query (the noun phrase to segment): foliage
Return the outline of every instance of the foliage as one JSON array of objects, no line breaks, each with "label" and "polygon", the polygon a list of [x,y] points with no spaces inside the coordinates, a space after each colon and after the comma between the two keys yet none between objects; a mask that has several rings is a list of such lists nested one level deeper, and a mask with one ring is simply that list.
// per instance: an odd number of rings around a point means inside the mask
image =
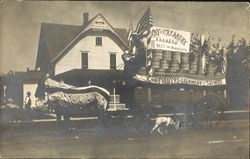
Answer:
[{"label": "foliage", "polygon": [[221,39],[219,38],[216,43],[215,41],[215,38],[213,37],[209,34],[206,38],[202,44],[202,41],[201,36],[196,33],[192,33],[191,36],[190,48],[190,52],[194,54],[200,54],[211,55],[219,54],[224,48],[222,46]]},{"label": "foliage", "polygon": [[219,54],[223,50],[227,53],[236,53],[238,49],[243,48],[241,47],[246,48],[250,46],[250,44],[247,45],[246,39],[242,37],[236,43],[235,40],[235,35],[232,36],[232,40],[225,46],[224,47],[220,38],[217,39],[217,40],[210,34],[205,38],[203,43],[202,45],[201,36],[197,33],[192,33],[191,36],[190,48],[190,52],[196,54],[206,54],[204,55]]},{"label": "foliage", "polygon": [[192,33],[191,35],[190,50],[191,53],[196,54],[200,52],[201,50],[201,37],[197,34],[199,33]]}]

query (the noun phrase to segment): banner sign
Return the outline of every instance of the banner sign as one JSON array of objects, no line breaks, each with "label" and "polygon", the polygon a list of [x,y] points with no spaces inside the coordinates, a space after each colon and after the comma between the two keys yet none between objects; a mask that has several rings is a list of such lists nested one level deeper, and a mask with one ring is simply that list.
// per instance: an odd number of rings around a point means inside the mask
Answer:
[{"label": "banner sign", "polygon": [[213,79],[196,79],[188,77],[172,77],[158,76],[154,76],[150,77],[148,76],[136,74],[138,75],[134,76],[134,79],[144,82],[147,82],[155,84],[185,84],[201,86],[213,86],[226,85],[226,81],[225,78]]},{"label": "banner sign", "polygon": [[151,26],[151,31],[152,35],[150,43],[150,48],[153,49],[158,49],[170,51],[174,51],[178,52],[189,53],[190,43],[190,32],[181,31],[177,30],[160,27],[153,26],[152,28]]}]

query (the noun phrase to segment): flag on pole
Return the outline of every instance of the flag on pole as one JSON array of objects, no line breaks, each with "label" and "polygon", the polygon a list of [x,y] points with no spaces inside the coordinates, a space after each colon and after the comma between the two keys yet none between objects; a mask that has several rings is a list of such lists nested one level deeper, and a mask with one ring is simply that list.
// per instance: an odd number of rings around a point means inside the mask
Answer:
[{"label": "flag on pole", "polygon": [[205,36],[203,35],[201,35],[201,45],[202,47],[205,41]]},{"label": "flag on pole", "polygon": [[[133,30],[133,25],[131,20],[129,27],[127,37],[128,44],[129,48],[132,48],[133,46],[132,36]],[[131,49],[130,51],[132,51]]]},{"label": "flag on pole", "polygon": [[227,69],[227,58],[226,54],[223,54],[223,60],[222,73],[225,74]]},{"label": "flag on pole", "polygon": [[140,54],[141,53],[144,53],[145,55],[146,61],[145,66],[147,67],[151,65],[151,52],[147,49],[149,49],[150,40],[152,35],[151,32],[150,28],[153,26],[153,20],[150,8],[148,8],[143,15],[139,21],[136,27],[135,32],[134,42],[136,46],[136,43],[139,44],[137,49],[141,50]]},{"label": "flag on pole", "polygon": [[133,24],[131,20],[128,30],[127,40],[129,41],[133,38],[131,37],[133,30]]},{"label": "flag on pole", "polygon": [[206,70],[205,71],[206,58],[204,53],[202,56],[202,68],[204,74]]},{"label": "flag on pole", "polygon": [[153,25],[153,20],[150,8],[148,8],[141,18],[138,23],[135,31],[138,35],[142,34],[146,31],[150,29]]},{"label": "flag on pole", "polygon": [[[206,58],[204,53],[202,53],[202,68],[204,74],[205,72]],[[201,38],[201,48],[204,44],[205,40],[205,37],[202,33]]]},{"label": "flag on pole", "polygon": [[136,37],[139,41],[139,39],[145,39],[145,38],[148,40],[143,40],[147,47],[147,49],[150,43],[152,34],[151,33],[150,29],[153,25],[153,20],[151,12],[151,10],[152,9],[148,8],[143,15],[139,21],[136,27],[135,32],[136,33]]}]

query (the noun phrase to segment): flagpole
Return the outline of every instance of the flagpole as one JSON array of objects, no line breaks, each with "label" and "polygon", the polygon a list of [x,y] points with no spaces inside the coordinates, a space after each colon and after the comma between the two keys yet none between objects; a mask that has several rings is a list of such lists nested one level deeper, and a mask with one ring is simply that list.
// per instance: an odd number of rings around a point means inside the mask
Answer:
[{"label": "flagpole", "polygon": [[[200,14],[199,12],[200,17],[199,20],[201,25],[200,28],[200,38],[201,46],[199,47],[202,47],[205,41],[205,36],[203,34],[203,22],[201,16],[202,18],[202,10],[201,3],[199,3],[199,10]],[[201,51],[202,56],[202,69],[203,75],[205,72],[205,65],[206,61],[205,54],[202,52]],[[202,51],[204,50],[200,50]]]}]

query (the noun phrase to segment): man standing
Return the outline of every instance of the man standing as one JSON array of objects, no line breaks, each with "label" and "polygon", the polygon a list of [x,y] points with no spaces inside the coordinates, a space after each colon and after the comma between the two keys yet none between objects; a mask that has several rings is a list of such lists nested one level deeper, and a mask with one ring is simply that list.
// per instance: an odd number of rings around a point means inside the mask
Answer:
[{"label": "man standing", "polygon": [[28,111],[30,111],[31,107],[31,100],[30,95],[31,97],[31,91],[30,93],[28,90],[27,95],[25,99],[25,109]]}]

